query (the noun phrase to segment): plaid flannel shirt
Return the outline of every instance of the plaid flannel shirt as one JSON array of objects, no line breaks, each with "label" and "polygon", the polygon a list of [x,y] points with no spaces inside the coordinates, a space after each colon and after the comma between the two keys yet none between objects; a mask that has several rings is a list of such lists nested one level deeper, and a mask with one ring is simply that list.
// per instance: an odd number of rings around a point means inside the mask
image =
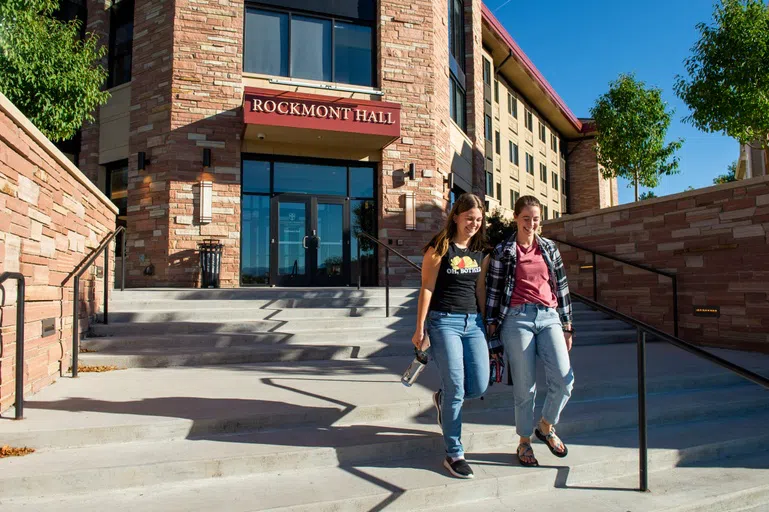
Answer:
[{"label": "plaid flannel shirt", "polygon": [[[517,260],[516,243],[517,231],[514,231],[508,240],[497,245],[491,254],[486,277],[486,324],[501,326],[509,310],[515,282],[515,273]],[[536,234],[536,242],[538,243],[549,272],[549,283],[558,303],[557,310],[562,324],[570,324],[572,320],[572,309],[567,279],[560,253],[555,243]],[[489,350],[496,351],[502,348],[498,336],[489,339]]]}]

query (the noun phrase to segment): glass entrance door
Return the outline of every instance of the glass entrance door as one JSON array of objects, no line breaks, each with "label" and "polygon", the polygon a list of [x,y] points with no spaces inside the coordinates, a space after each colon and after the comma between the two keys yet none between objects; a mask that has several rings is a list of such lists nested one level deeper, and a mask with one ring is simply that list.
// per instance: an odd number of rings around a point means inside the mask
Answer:
[{"label": "glass entrance door", "polygon": [[273,222],[271,282],[280,286],[343,286],[349,283],[350,254],[348,201],[343,198],[324,196],[279,195],[273,198],[272,213]]}]

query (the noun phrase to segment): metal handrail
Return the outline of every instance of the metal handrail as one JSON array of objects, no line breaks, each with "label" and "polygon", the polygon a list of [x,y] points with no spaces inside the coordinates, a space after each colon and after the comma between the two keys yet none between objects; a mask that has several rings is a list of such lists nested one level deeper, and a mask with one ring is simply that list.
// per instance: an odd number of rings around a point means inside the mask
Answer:
[{"label": "metal handrail", "polygon": [[[72,378],[78,377],[78,360],[80,336],[79,329],[79,300],[80,278],[87,269],[91,266],[102,251],[104,254],[104,297],[103,304],[104,308],[103,319],[105,324],[109,324],[108,290],[109,292],[109,245],[118,233],[125,232],[125,226],[119,226],[115,231],[111,232],[94,252],[76,267],[77,272],[74,273],[73,294],[73,319],[72,350]],[[125,260],[126,250],[126,238],[124,234],[122,241],[122,255],[123,259],[121,285],[121,291],[123,291],[125,286],[125,272],[126,264]]]},{"label": "metal handrail", "polygon": [[9,279],[13,279],[17,280],[16,343],[16,356],[15,363],[16,367],[15,384],[15,420],[23,419],[23,411],[24,401],[23,394],[24,384],[23,380],[24,374],[24,322],[25,300],[25,279],[24,275],[18,272],[5,272],[0,275],[0,284]]},{"label": "metal handrail", "polygon": [[357,286],[359,291],[361,288],[361,277],[362,273],[361,256],[361,248],[360,239],[363,238],[369,240],[386,249],[385,256],[385,263],[386,271],[385,276],[386,298],[386,317],[390,316],[390,297],[389,274],[390,274],[389,259],[390,251],[400,258],[414,269],[421,273],[421,267],[410,260],[400,252],[390,247],[371,235],[365,232],[360,232],[355,236],[358,238],[357,251],[358,273],[358,281]]},{"label": "metal handrail", "polygon": [[626,323],[633,325],[638,331],[637,347],[638,381],[639,435],[639,481],[640,491],[648,491],[648,458],[646,400],[646,335],[650,334],[672,345],[713,363],[769,390],[769,379],[715,355],[691,343],[666,333],[658,329],[601,304],[577,293],[571,292],[571,296],[596,310],[600,311]]},{"label": "metal handrail", "polygon": [[649,266],[630,261],[605,253],[600,252],[581,245],[551,237],[550,240],[567,245],[576,249],[588,252],[592,254],[593,288],[593,300],[597,302],[598,298],[597,263],[597,256],[605,258],[627,265],[660,275],[671,279],[673,295],[673,318],[674,336],[677,337],[679,333],[678,316],[678,297],[677,274],[659,270]]}]

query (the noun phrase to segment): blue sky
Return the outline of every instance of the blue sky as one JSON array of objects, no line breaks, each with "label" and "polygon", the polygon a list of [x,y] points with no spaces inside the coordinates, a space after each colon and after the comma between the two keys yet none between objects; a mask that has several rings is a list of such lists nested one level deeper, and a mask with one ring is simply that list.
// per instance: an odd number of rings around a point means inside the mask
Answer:
[{"label": "blue sky", "polygon": [[[624,0],[549,0],[543,3],[519,0],[483,0],[575,114],[579,117],[588,117],[596,98],[607,91],[610,82],[623,72],[634,72],[638,79],[662,89],[664,101],[675,111],[668,135],[669,140],[685,138],[683,148],[678,152],[680,174],[663,178],[654,192],[659,196],[680,192],[690,186],[699,188],[712,185],[712,178],[727,171],[727,166],[738,158],[739,146],[735,140],[720,134],[705,133],[682,121],[689,111],[673,92],[674,76],[686,73],[683,64],[698,36],[695,26],[698,22],[711,23],[714,0],[646,0],[639,2]],[[627,187],[627,181],[619,180],[619,203],[633,202],[633,189]]]}]

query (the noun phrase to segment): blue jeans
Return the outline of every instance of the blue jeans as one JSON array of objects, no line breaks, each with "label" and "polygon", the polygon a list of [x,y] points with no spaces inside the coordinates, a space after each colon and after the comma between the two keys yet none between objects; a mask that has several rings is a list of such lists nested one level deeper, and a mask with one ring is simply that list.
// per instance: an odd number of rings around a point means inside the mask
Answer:
[{"label": "blue jeans", "polygon": [[536,393],[536,355],[540,357],[544,365],[548,390],[541,416],[549,423],[554,425],[558,423],[560,415],[570,397],[574,382],[574,375],[572,370],[559,316],[555,309],[533,304],[511,307],[502,325],[500,335],[509,364],[514,386],[516,432],[519,436],[532,437],[534,426],[534,412]]},{"label": "blue jeans", "polygon": [[481,314],[465,314],[430,311],[426,325],[430,340],[432,356],[440,373],[442,385],[442,426],[447,455],[451,457],[464,457],[464,452],[461,440],[462,417],[461,412],[464,399],[478,398],[485,393],[489,382],[489,359]]}]

